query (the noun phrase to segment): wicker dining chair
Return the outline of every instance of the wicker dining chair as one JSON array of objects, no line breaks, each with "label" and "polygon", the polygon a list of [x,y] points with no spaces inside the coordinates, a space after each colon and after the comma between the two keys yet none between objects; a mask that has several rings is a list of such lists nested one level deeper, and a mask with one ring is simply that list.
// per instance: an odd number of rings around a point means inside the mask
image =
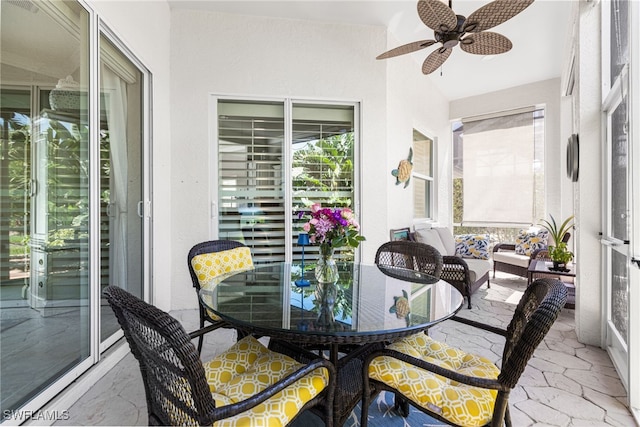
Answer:
[{"label": "wicker dining chair", "polygon": [[443,266],[443,258],[439,251],[433,247],[424,243],[403,240],[385,242],[377,249],[375,257],[375,264],[380,266],[404,268],[423,272],[437,278],[440,278]]},{"label": "wicker dining chair", "polygon": [[[253,264],[249,248],[240,242],[229,240],[215,240],[198,243],[188,251],[187,262],[193,286],[198,293],[202,286],[213,285],[234,273],[253,268]],[[223,327],[231,328],[232,327],[206,308],[199,302],[200,329],[205,333]],[[202,349],[204,333],[198,336],[198,352],[200,353]],[[245,335],[243,331],[238,330],[238,339]],[[205,322],[210,324],[205,328]]]},{"label": "wicker dining chair", "polygon": [[307,363],[300,363],[288,356],[269,350],[251,335],[245,337],[204,365],[191,339],[202,330],[189,335],[178,321],[163,311],[139,299],[121,288],[109,285],[103,293],[112,308],[134,355],[139,363],[146,395],[149,425],[207,425],[211,426],[286,425],[309,407],[322,406],[326,425],[333,424],[333,399],[335,391],[335,369],[329,361],[319,358]]},{"label": "wicker dining chair", "polygon": [[[477,426],[500,426],[504,423],[511,426],[508,402],[510,392],[516,385],[530,358],[555,321],[567,298],[567,291],[561,281],[549,279],[538,279],[526,289],[506,330],[459,317],[453,317],[458,321],[502,336],[506,339],[500,369],[486,358],[473,355],[434,340],[425,334],[417,334],[402,339],[368,356],[363,365],[363,396],[361,416],[361,426],[366,427],[369,406],[374,396],[384,389],[402,394],[406,400],[418,409],[441,421],[454,425]],[[405,416],[409,408],[400,408]]]}]

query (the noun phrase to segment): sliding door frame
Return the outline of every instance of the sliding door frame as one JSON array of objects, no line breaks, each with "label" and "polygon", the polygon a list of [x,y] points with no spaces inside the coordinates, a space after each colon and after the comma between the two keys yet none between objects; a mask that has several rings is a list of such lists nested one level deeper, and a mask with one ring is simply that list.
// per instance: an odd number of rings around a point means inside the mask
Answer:
[{"label": "sliding door frame", "polygon": [[[286,125],[292,123],[293,108],[297,104],[308,104],[344,106],[353,107],[354,144],[353,209],[361,220],[361,170],[360,165],[362,153],[361,133],[360,129],[361,119],[361,101],[290,97],[264,97],[258,96],[209,94],[209,157],[210,161],[209,174],[209,180],[211,184],[209,210],[209,236],[213,239],[219,239],[219,208],[218,204],[219,196],[218,163],[219,159],[218,150],[219,127],[218,118],[218,102],[226,100],[253,102],[267,102],[282,103],[284,107],[284,138],[282,152],[282,169],[287,172],[288,179],[283,183],[285,209],[284,213],[286,224],[293,224],[293,213],[291,208],[293,204],[292,190],[293,186],[290,174],[293,153],[292,144],[293,136],[291,127]],[[293,262],[293,227],[285,227],[285,262]],[[354,255],[359,258],[359,253],[358,249]]]}]

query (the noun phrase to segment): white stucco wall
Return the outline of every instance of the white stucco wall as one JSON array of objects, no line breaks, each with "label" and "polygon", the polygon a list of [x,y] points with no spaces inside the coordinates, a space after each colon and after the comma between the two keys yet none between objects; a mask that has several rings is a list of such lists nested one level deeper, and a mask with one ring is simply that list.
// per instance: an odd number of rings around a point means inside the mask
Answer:
[{"label": "white stucco wall", "polygon": [[196,297],[191,287],[186,264],[186,252],[195,243],[212,238],[210,231],[210,127],[208,107],[211,94],[234,95],[253,97],[296,97],[335,101],[361,101],[362,162],[366,177],[362,182],[362,207],[359,213],[363,234],[369,239],[362,246],[362,258],[373,260],[377,242],[388,233],[387,218],[387,190],[389,167],[387,160],[386,77],[385,64],[374,59],[386,46],[386,33],[383,27],[349,25],[228,14],[180,9],[172,11],[171,34],[171,160],[172,181],[169,188],[172,194],[171,256],[172,274],[171,309],[196,308]]},{"label": "white stucco wall", "polygon": [[152,75],[152,91],[153,109],[152,138],[153,204],[152,240],[153,250],[152,257],[153,303],[165,310],[170,309],[169,277],[171,277],[171,261],[172,257],[170,207],[172,203],[170,187],[171,171],[170,152],[170,62],[170,10],[166,1],[148,1],[142,2],[120,1],[90,1],[89,5],[94,9],[109,28],[150,71]]},{"label": "white stucco wall", "polygon": [[[396,180],[391,174],[401,160],[406,158],[413,141],[413,128],[425,135],[434,139],[436,152],[435,170],[436,196],[434,221],[445,224],[450,222],[452,206],[451,199],[451,174],[452,164],[451,135],[449,117],[449,102],[432,83],[432,76],[423,75],[421,69],[422,64],[413,55],[404,55],[385,60],[388,74],[387,81],[388,92],[387,133],[387,164],[385,182],[388,194],[388,206],[389,228],[401,228],[413,225],[413,186],[412,182],[405,190],[404,185],[395,185]],[[390,36],[388,49],[402,44]],[[387,234],[384,241],[389,240]],[[418,59],[424,59],[418,54]]]},{"label": "white stucco wall", "polygon": [[602,196],[602,139],[601,86],[600,11],[601,3],[586,3],[580,3],[579,13],[577,63],[578,118],[580,142],[580,167],[579,182],[575,185],[576,231],[577,248],[576,255],[578,262],[576,285],[576,327],[578,338],[581,342],[596,345],[604,345],[603,340],[602,298],[603,294],[600,235],[602,220],[601,204]]}]

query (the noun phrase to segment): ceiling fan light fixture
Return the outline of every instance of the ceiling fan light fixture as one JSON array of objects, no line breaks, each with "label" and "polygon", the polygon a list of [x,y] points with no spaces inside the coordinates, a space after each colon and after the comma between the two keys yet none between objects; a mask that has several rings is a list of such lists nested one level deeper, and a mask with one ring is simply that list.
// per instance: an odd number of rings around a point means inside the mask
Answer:
[{"label": "ceiling fan light fixture", "polygon": [[446,48],[452,48],[458,45],[459,41],[459,35],[456,33],[446,33],[441,35],[441,41],[445,49]]}]

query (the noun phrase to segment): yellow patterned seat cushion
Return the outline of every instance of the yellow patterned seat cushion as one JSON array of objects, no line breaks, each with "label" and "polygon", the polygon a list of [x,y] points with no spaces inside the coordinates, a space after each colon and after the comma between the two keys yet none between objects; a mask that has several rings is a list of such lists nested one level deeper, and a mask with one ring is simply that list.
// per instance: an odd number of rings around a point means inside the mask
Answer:
[{"label": "yellow patterned seat cushion", "polygon": [[[383,382],[397,390],[412,401],[458,425],[471,426],[484,426],[491,420],[497,391],[478,388],[456,382],[390,357],[384,356],[373,359],[369,369],[370,378]],[[432,339],[423,332],[401,339],[387,347],[465,375],[485,378],[496,379],[501,371],[488,359],[464,352]]]},{"label": "yellow patterned seat cushion", "polygon": [[[197,277],[201,287],[205,289],[216,285],[226,278],[243,271],[253,269],[253,263],[249,247],[238,247],[231,249],[217,252],[202,254],[193,257],[191,261],[191,265]],[[210,310],[207,310],[208,315],[215,320],[220,320],[218,316]]]},{"label": "yellow patterned seat cushion", "polygon": [[[206,375],[216,406],[222,406],[238,402],[249,398],[303,366],[292,358],[269,350],[251,335],[239,341],[233,346],[204,365]],[[215,427],[244,426],[283,426],[289,423],[306,403],[315,397],[329,384],[328,370],[323,368],[312,372],[251,410],[215,423]]]}]

